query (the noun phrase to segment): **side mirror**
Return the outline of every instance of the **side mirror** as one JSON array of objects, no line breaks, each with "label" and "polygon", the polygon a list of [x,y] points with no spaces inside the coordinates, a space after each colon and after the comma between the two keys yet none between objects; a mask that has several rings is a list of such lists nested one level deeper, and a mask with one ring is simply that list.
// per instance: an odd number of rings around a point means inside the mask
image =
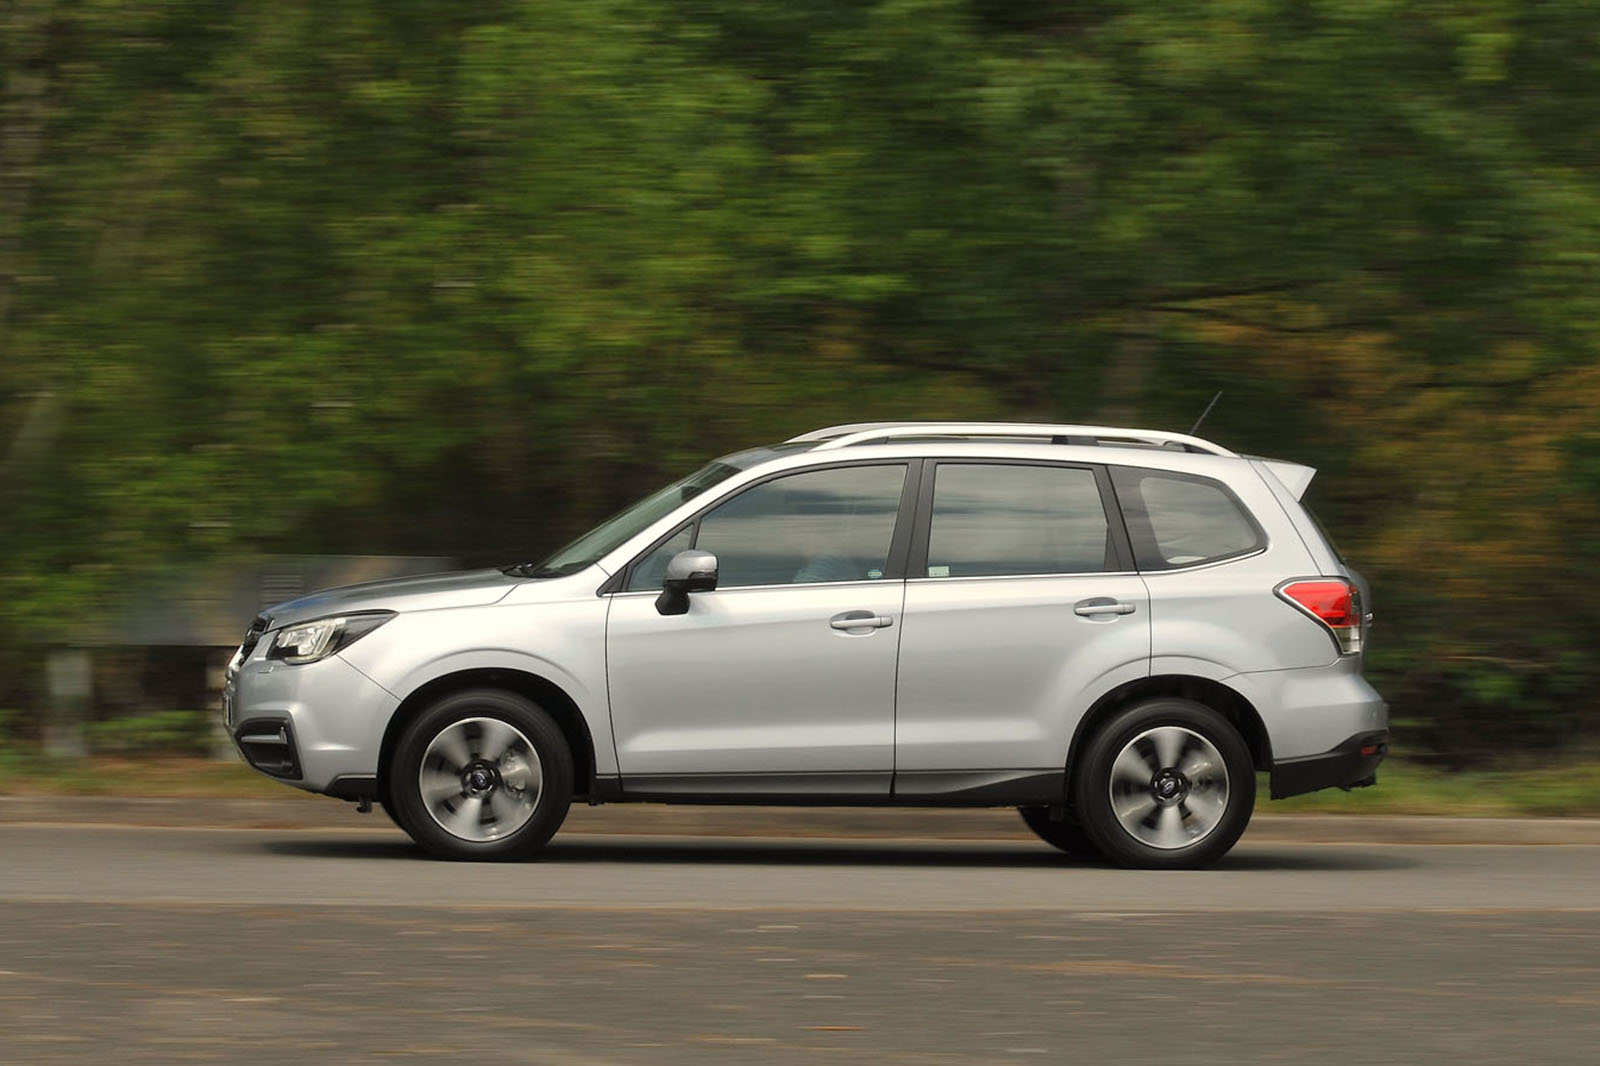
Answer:
[{"label": "side mirror", "polygon": [[658,613],[665,615],[679,615],[687,613],[689,605],[688,593],[714,590],[718,583],[718,560],[712,553],[696,550],[686,550],[675,555],[669,562],[665,572],[662,591],[655,604]]}]

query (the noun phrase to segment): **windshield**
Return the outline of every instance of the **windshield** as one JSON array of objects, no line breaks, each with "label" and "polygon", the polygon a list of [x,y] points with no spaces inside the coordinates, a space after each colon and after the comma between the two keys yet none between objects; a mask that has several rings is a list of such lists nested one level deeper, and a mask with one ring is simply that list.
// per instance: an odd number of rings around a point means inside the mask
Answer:
[{"label": "windshield", "polygon": [[548,557],[532,569],[539,573],[553,576],[574,573],[591,565],[682,504],[737,473],[741,468],[719,460],[662,489],[625,509]]}]

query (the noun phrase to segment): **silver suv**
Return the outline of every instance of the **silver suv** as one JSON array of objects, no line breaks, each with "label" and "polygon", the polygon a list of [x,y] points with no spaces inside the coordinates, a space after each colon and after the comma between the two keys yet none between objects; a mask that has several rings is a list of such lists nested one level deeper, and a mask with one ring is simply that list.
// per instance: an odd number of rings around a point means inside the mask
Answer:
[{"label": "silver suv", "polygon": [[1190,435],[1091,426],[971,423],[878,423],[837,426],[720,459],[637,503],[538,564],[368,584],[317,593],[270,608],[255,619],[228,670],[222,705],[229,732],[252,767],[297,787],[385,809],[428,853],[451,859],[517,859],[536,853],[561,825],[571,801],[1018,807],[1028,826],[1052,846],[1138,867],[1193,867],[1218,859],[1239,839],[1253,811],[1257,771],[1268,771],[1272,796],[1371,784],[1387,746],[1387,706],[1362,677],[1366,590],[1299,501],[1315,471],[1292,463],[1244,457]]}]

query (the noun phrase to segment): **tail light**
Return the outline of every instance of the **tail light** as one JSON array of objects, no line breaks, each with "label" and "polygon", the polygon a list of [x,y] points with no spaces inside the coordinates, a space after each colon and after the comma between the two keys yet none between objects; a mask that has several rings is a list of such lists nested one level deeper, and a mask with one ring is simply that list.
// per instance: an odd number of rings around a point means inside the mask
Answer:
[{"label": "tail light", "polygon": [[1342,655],[1358,654],[1362,649],[1362,607],[1358,588],[1343,578],[1293,579],[1276,588],[1277,595],[1320,622],[1329,631]]}]

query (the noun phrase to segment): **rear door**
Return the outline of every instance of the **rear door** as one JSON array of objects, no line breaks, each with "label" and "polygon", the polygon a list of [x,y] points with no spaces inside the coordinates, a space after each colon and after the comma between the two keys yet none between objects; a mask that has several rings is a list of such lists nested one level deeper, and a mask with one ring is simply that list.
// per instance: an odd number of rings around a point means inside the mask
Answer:
[{"label": "rear door", "polygon": [[1131,679],[1148,673],[1149,619],[1146,587],[1134,570],[1125,532],[1110,505],[1111,488],[1103,467],[1052,463],[948,460],[930,464],[924,476],[906,589],[895,724],[896,793],[913,794],[956,790],[976,771],[989,771],[996,782],[1012,772],[1062,770],[1081,693],[1112,678]]}]

